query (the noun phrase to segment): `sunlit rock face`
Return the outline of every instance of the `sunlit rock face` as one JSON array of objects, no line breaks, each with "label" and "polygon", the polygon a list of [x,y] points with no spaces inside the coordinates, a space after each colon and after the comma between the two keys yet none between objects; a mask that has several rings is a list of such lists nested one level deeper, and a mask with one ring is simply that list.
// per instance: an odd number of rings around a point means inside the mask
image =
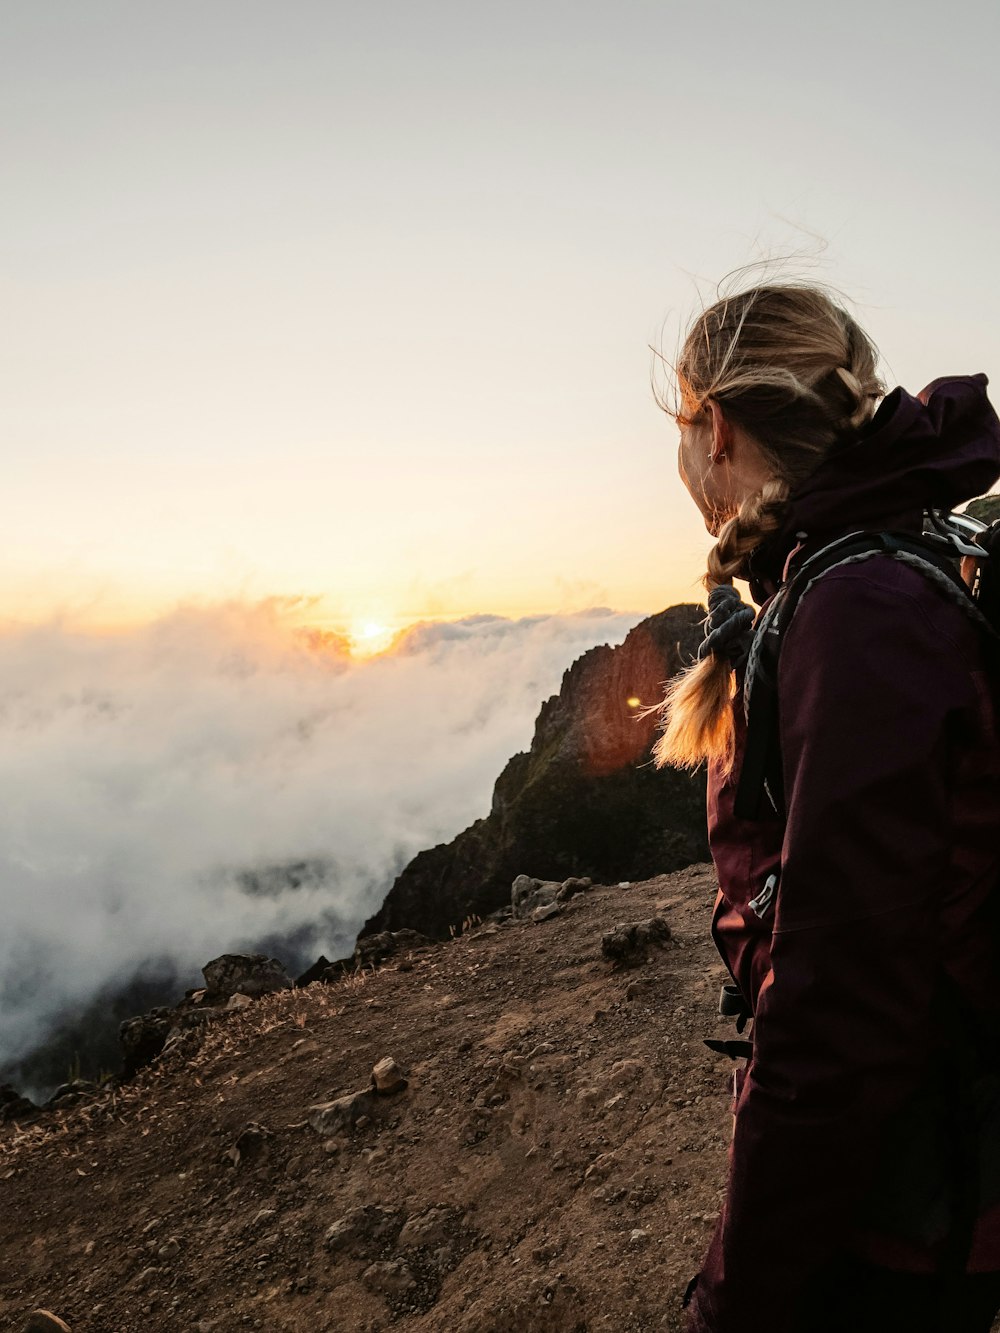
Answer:
[{"label": "sunlit rock face", "polygon": [[650,752],[658,734],[655,715],[640,716],[645,707],[662,699],[664,683],[693,657],[702,636],[703,607],[682,604],[635,625],[620,647],[598,646],[583,654],[564,674],[560,692],[541,705],[530,750],[512,756],[495,784],[491,811],[450,842],[419,853],[399,875],[379,912],[365,924],[362,934],[409,927],[443,937],[472,913],[484,915],[509,903],[511,882],[520,872],[553,880],[581,874],[602,882],[652,877],[707,858],[703,773],[691,775],[654,767]]}]

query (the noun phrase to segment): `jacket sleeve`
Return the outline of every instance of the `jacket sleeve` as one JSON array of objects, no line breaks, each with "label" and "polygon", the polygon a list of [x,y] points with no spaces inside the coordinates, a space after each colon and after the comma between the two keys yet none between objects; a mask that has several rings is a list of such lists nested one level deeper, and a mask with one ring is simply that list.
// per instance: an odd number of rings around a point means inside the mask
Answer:
[{"label": "jacket sleeve", "polygon": [[779,689],[787,816],[773,926],[771,968],[758,994],[753,1054],[739,1097],[726,1198],[687,1317],[689,1333],[795,1332],[797,1305],[810,1278],[831,1261],[854,1226],[891,1116],[923,1080],[927,1067],[927,1026],[940,969],[937,908],[950,862],[949,770],[956,728],[973,692],[961,613],[918,573],[884,557],[828,573],[802,598],[781,650]]}]

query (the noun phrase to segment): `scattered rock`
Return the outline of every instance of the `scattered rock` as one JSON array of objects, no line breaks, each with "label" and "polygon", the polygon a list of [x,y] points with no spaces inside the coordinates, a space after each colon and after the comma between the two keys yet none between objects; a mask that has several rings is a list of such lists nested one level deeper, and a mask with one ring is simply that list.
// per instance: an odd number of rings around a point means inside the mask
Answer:
[{"label": "scattered rock", "polygon": [[327,973],[334,965],[325,955],[321,955],[313,965],[295,979],[295,988],[302,988],[319,981],[327,979]]},{"label": "scattered rock", "polygon": [[454,1229],[459,1216],[457,1209],[442,1206],[433,1206],[424,1212],[408,1220],[403,1227],[398,1238],[399,1247],[418,1246],[434,1247],[443,1244]]},{"label": "scattered rock", "polygon": [[250,996],[242,992],[238,992],[230,996],[225,1006],[225,1011],[230,1012],[237,1011],[249,1007],[253,1002]]},{"label": "scattered rock", "polygon": [[379,1095],[389,1095],[405,1090],[407,1083],[394,1059],[390,1057],[385,1057],[374,1065],[372,1072],[372,1086]]},{"label": "scattered rock", "polygon": [[98,1086],[92,1082],[82,1079],[77,1079],[56,1088],[46,1104],[46,1109],[55,1109],[72,1107],[85,1100],[92,1099],[99,1091]]},{"label": "scattered rock", "polygon": [[234,1144],[224,1156],[236,1167],[244,1164],[251,1165],[264,1157],[269,1150],[269,1142],[273,1136],[269,1130],[256,1123],[250,1123],[239,1134]]},{"label": "scattered rock", "polygon": [[612,1065],[607,1077],[608,1084],[619,1085],[629,1084],[641,1079],[648,1069],[643,1061],[636,1059],[622,1059]]},{"label": "scattered rock", "polygon": [[8,1084],[1,1084],[0,1089],[0,1123],[19,1120],[38,1114],[39,1108],[28,1099],[22,1096],[15,1088]]},{"label": "scattered rock", "polygon": [[540,923],[545,921],[560,914],[563,910],[561,903],[554,901],[544,906],[536,907],[531,914],[531,920],[536,923]]},{"label": "scattered rock", "polygon": [[671,936],[670,926],[663,917],[653,916],[647,920],[631,923],[621,923],[603,935],[601,943],[602,953],[607,960],[619,965],[633,965],[645,961],[652,946],[662,946]]},{"label": "scattered rock", "polygon": [[545,881],[520,873],[513,882],[511,889],[511,905],[514,916],[521,919],[527,919],[537,909],[554,903],[557,895],[562,886],[559,881]]},{"label": "scattered rock", "polygon": [[416,1281],[410,1268],[403,1259],[396,1259],[372,1263],[362,1274],[362,1280],[373,1290],[390,1297],[402,1295],[416,1286]]},{"label": "scattered rock", "polygon": [[563,881],[556,896],[558,902],[564,902],[575,896],[592,888],[593,882],[590,877],[570,877]]},{"label": "scattered rock", "polygon": [[592,887],[592,880],[588,877],[570,877],[563,881],[546,881],[522,874],[513,881],[511,892],[511,910],[515,918],[542,921],[558,914],[563,904],[576,895]]},{"label": "scattered rock", "polygon": [[71,1333],[70,1325],[48,1310],[38,1309],[30,1313],[21,1333]]},{"label": "scattered rock", "polygon": [[374,1106],[375,1094],[368,1090],[364,1090],[324,1103],[317,1104],[307,1109],[308,1124],[318,1133],[324,1136],[336,1135],[353,1129],[363,1117],[367,1116]]},{"label": "scattered rock", "polygon": [[375,965],[396,954],[431,945],[430,939],[416,930],[406,928],[396,931],[384,931],[358,939],[354,955],[354,963],[357,968]]},{"label": "scattered rock", "polygon": [[596,1183],[605,1180],[618,1163],[614,1153],[605,1153],[600,1155],[589,1165],[584,1174],[585,1181]]},{"label": "scattered rock", "polygon": [[354,1208],[329,1227],[324,1237],[324,1246],[331,1251],[351,1250],[356,1251],[374,1243],[395,1242],[404,1221],[404,1214],[399,1211],[374,1205],[365,1205]]},{"label": "scattered rock", "polygon": [[206,999],[226,997],[207,997],[204,989],[187,992],[185,997],[175,1008],[157,1007],[143,1014],[123,1021],[119,1028],[119,1042],[123,1059],[122,1078],[127,1080],[169,1050],[174,1050],[192,1038],[196,1046],[209,1023],[225,1011],[208,1003]]},{"label": "scattered rock", "polygon": [[224,954],[206,964],[202,969],[208,992],[212,995],[221,998],[240,993],[256,998],[262,995],[294,987],[293,982],[279,961],[262,954]]},{"label": "scattered rock", "polygon": [[131,1285],[137,1290],[142,1290],[149,1286],[162,1275],[163,1270],[156,1266],[150,1266],[140,1272]]}]

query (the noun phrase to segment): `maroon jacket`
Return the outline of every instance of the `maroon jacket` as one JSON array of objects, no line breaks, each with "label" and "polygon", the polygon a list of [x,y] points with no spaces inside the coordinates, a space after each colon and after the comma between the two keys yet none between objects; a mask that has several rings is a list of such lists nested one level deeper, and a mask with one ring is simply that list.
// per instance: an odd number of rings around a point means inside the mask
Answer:
[{"label": "maroon jacket", "polygon": [[[957,1026],[942,1005],[944,971],[950,974],[983,1030],[1000,1034],[1000,971],[993,886],[1000,872],[1000,736],[979,628],[918,570],[883,555],[830,571],[802,598],[782,646],[778,684],[787,816],[764,823],[740,821],[732,811],[745,734],[741,681],[735,704],[738,757],[731,781],[709,771],[709,839],[720,885],[712,921],[714,941],[754,1015],[752,1055],[738,1082],[727,1194],[688,1313],[688,1333],[793,1333],[811,1281],[846,1251],[901,1270],[933,1271],[948,1232],[949,1081],[939,1082]],[[1000,474],[1000,424],[986,396],[985,375],[937,380],[917,398],[895,389],[854,443],[828,458],[794,496],[785,528],[754,553],[745,570],[757,601],[767,598],[804,558],[837,535],[862,527],[920,529],[924,507],[950,508],[989,489]],[[968,1270],[1000,1270],[1000,1077],[977,1083],[980,1203]],[[749,906],[773,871],[780,875],[777,894],[761,919]]]}]

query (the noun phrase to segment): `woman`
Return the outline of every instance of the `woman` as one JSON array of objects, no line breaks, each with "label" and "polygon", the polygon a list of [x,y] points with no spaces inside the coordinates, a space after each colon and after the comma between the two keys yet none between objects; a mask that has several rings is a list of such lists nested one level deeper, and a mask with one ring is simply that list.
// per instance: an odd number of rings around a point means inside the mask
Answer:
[{"label": "woman", "polygon": [[[701,1271],[688,1290],[688,1333],[987,1331],[1000,1304],[1000,1101],[996,1037],[977,1048],[973,1112],[961,1098],[969,1034],[1000,1033],[1000,973],[994,887],[1000,874],[1000,743],[980,624],[921,570],[885,554],[839,566],[809,588],[783,637],[777,686],[785,805],[763,821],[738,818],[733,808],[745,741],[746,628],[752,617],[729,586],[742,578],[763,608],[806,559],[841,534],[861,529],[921,532],[923,510],[951,508],[988,490],[1000,475],[1000,423],[987,399],[985,375],[938,380],[916,398],[898,387],[883,398],[873,345],[852,317],[817,287],[769,284],[723,299],[696,318],[677,362],[680,475],[716,541],[707,559],[712,631],[700,661],[669,688],[656,764],[709,765],[708,834],[720,882],[711,933],[753,1020],[751,1057],[737,1077],[726,1198]],[[961,1223],[971,1188],[976,1191],[964,1241]]]}]

